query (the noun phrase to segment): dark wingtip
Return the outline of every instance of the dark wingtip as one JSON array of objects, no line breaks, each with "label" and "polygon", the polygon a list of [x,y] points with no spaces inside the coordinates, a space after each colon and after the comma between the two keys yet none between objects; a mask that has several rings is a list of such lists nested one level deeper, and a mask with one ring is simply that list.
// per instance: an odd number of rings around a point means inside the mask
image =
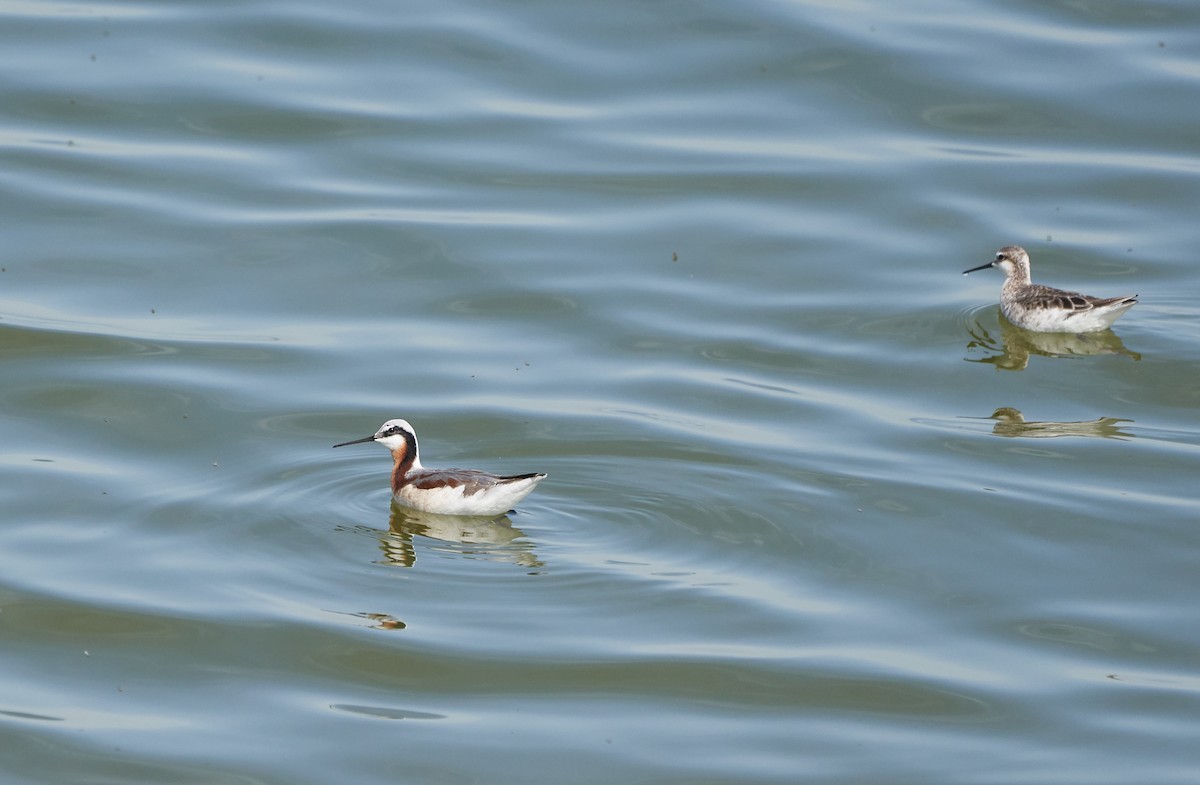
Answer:
[{"label": "dark wingtip", "polygon": [[519,475],[505,476],[499,477],[503,481],[516,481],[530,479],[536,479],[541,480],[548,476],[544,473],[538,473],[530,473]]}]

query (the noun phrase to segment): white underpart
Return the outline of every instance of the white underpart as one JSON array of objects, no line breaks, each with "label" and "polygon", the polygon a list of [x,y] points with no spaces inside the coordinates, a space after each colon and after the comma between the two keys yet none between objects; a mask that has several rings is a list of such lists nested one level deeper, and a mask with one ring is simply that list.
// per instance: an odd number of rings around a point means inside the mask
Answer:
[{"label": "white underpart", "polygon": [[421,511],[451,515],[499,515],[512,509],[534,489],[544,476],[536,476],[525,479],[498,484],[467,496],[465,486],[420,489],[410,485],[403,486],[396,495],[396,502]]},{"label": "white underpart", "polygon": [[1002,303],[1002,309],[1006,317],[1012,322],[1023,328],[1034,331],[1071,333],[1094,332],[1109,329],[1115,320],[1131,307],[1134,303],[1115,304],[1078,312],[1073,312],[1052,308],[1019,309],[1010,307],[1010,303]]}]

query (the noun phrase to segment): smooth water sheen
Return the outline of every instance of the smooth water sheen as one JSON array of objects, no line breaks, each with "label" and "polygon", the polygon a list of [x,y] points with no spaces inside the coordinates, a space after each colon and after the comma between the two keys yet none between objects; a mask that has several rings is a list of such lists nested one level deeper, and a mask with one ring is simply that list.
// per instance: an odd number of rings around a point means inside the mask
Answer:
[{"label": "smooth water sheen", "polygon": [[[644,2],[177,2],[0,4],[1,257],[0,262],[0,778],[6,783],[881,783],[1196,783],[1200,726],[1200,500],[1200,297],[1195,209],[1200,202],[1200,7],[1193,2]],[[417,515],[389,506],[387,454],[373,444],[330,450],[398,416],[415,424],[426,465],[550,474],[513,516],[499,522]],[[998,316],[999,272],[959,275],[1010,243],[1030,250],[1035,281],[1100,295],[1139,294],[1143,300],[1107,334],[1038,336],[1015,329]]]}]

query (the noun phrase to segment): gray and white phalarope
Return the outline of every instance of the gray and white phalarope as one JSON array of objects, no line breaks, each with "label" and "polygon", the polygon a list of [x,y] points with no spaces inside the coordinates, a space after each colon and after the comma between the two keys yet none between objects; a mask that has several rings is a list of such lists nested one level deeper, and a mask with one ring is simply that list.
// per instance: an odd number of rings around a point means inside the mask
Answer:
[{"label": "gray and white phalarope", "polygon": [[386,421],[374,435],[334,445],[338,447],[367,442],[377,442],[389,449],[395,462],[390,481],[394,498],[400,504],[420,511],[449,515],[495,516],[509,511],[532,491],[547,474],[533,473],[510,476],[499,476],[478,470],[425,468],[420,462],[417,439],[412,426],[402,418]]},{"label": "gray and white phalarope", "polygon": [[1108,298],[1100,298],[1031,283],[1030,262],[1027,252],[1019,246],[1005,246],[998,251],[994,260],[974,268],[964,271],[963,275],[990,267],[997,267],[1005,273],[1006,279],[1001,291],[1000,303],[1002,312],[1010,322],[1025,329],[1042,332],[1069,332],[1078,333],[1102,331],[1109,328],[1115,320],[1138,302],[1137,295]]}]

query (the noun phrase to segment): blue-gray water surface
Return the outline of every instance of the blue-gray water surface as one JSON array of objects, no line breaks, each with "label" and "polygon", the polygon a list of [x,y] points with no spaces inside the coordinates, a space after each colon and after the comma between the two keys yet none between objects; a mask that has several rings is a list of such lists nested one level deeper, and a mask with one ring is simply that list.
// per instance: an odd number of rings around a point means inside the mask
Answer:
[{"label": "blue-gray water surface", "polygon": [[[5,783],[1038,783],[1194,783],[1200,780],[1200,630],[1193,605],[1200,586],[1200,281],[1196,266],[1200,156],[1200,6],[1188,1],[830,3],[817,0],[546,2],[118,2],[0,4],[0,463],[0,772]],[[387,453],[373,444],[330,450],[396,416],[415,424],[425,464],[550,474],[533,495],[500,521],[418,515],[389,504]],[[1099,295],[1139,294],[1142,302],[1105,334],[1040,336],[1011,327],[998,313],[999,272],[959,275],[1010,243],[1029,249],[1035,280]]]}]

